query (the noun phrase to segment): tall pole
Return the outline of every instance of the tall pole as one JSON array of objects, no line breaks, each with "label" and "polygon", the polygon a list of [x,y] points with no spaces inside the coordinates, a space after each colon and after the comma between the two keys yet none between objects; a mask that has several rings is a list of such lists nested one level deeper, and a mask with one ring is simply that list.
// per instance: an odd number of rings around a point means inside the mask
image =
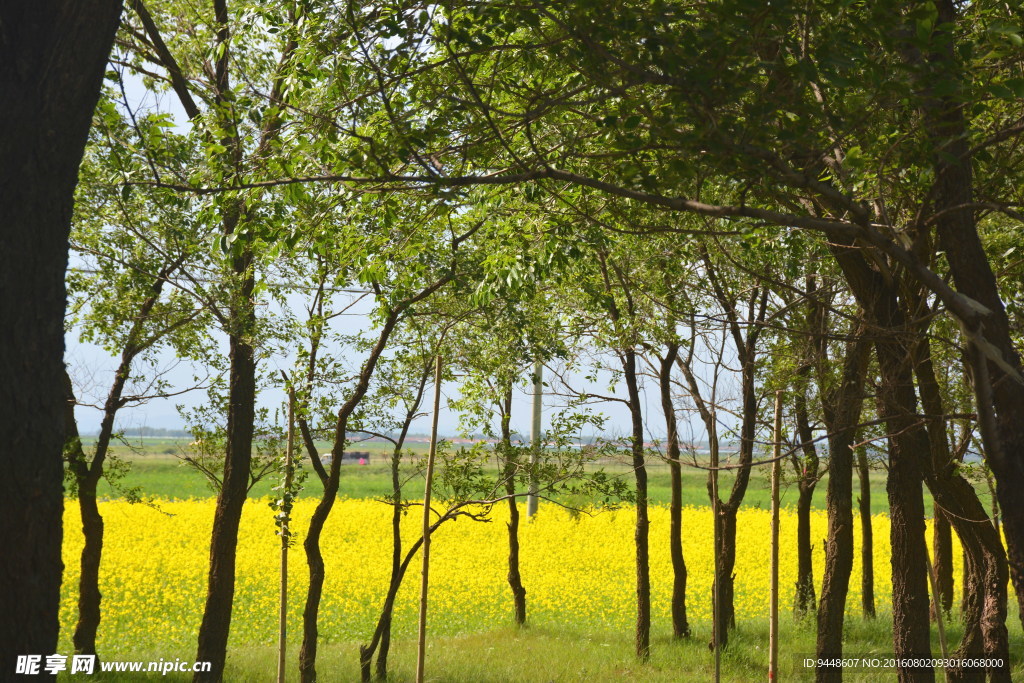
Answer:
[{"label": "tall pole", "polygon": [[720,566],[720,530],[719,469],[719,464],[717,435],[715,435],[716,443],[712,444],[709,439],[712,498],[713,528],[713,555],[714,563],[713,600],[712,611],[713,625],[714,665],[715,669],[714,682],[719,683],[721,671],[721,639],[719,615],[721,607],[720,602],[721,590],[719,578]]},{"label": "tall pole", "polygon": [[416,683],[423,683],[424,679],[428,582],[430,541],[430,507],[432,482],[437,443],[442,367],[441,355],[437,355],[435,365],[433,419],[428,456],[423,507],[422,558],[422,574],[419,615]]},{"label": "tall pole", "polygon": [[530,484],[527,499],[527,513],[528,519],[536,514],[538,507],[538,498],[539,486],[536,471],[539,462],[541,446],[541,424],[543,389],[542,375],[543,371],[543,363],[538,359],[534,364],[533,383],[532,428],[531,435],[532,439]]},{"label": "tall pole", "polygon": [[779,518],[781,463],[781,419],[782,391],[776,391],[774,426],[774,441],[771,488],[771,562],[770,607],[769,642],[769,666],[768,677],[770,682],[777,681],[779,632],[778,597],[779,562]]},{"label": "tall pole", "polygon": [[[279,624],[279,645],[277,683],[283,683],[285,679],[285,665],[287,645],[287,604],[288,582],[288,551],[290,540],[289,524],[290,520],[290,511],[286,508],[281,519],[281,534],[280,591]],[[289,400],[288,409],[288,426],[285,468],[285,482],[283,496],[285,506],[289,506],[290,502],[293,472],[294,424],[294,405],[295,399],[294,390],[289,386],[288,393]]]}]

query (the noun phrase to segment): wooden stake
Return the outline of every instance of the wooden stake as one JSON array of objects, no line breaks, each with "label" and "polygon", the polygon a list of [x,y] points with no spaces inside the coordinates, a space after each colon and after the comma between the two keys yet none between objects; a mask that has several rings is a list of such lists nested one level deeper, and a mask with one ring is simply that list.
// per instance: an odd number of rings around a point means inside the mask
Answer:
[{"label": "wooden stake", "polygon": [[774,426],[774,443],[771,488],[771,563],[770,598],[769,649],[769,664],[768,677],[771,682],[777,681],[779,636],[778,593],[779,563],[779,519],[781,464],[781,419],[782,391],[776,391]]},{"label": "wooden stake", "polygon": [[[282,518],[281,529],[282,542],[281,549],[279,627],[279,648],[277,682],[284,683],[285,677],[285,665],[287,645],[287,604],[288,582],[288,556],[290,515],[285,512]],[[294,421],[294,406],[295,398],[293,389],[289,386],[288,425],[285,470],[285,488],[283,494],[288,495],[291,489],[293,473]]]},{"label": "wooden stake", "polygon": [[711,472],[713,527],[713,558],[714,562],[713,601],[712,607],[714,659],[715,674],[714,679],[715,683],[720,683],[721,665],[721,643],[719,623],[720,604],[719,559],[720,536],[719,529],[720,524],[719,515],[719,464],[717,443],[713,448],[709,442],[711,460],[710,462]]},{"label": "wooden stake", "polygon": [[440,354],[436,358],[434,383],[435,387],[432,428],[428,455],[423,510],[422,575],[420,599],[417,658],[416,683],[424,682],[427,603],[430,539],[430,512],[431,490],[437,442],[442,368],[442,360]]},{"label": "wooden stake", "polygon": [[533,390],[531,448],[531,469],[529,489],[527,499],[527,517],[531,518],[537,513],[539,498],[538,500],[539,486],[536,471],[539,462],[541,446],[541,426],[543,391],[543,363],[539,359],[534,364]]}]

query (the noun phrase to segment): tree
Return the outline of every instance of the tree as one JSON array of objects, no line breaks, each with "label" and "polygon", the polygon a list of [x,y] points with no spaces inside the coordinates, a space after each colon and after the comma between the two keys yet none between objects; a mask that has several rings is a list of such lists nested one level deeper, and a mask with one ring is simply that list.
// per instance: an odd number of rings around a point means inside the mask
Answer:
[{"label": "tree", "polygon": [[54,653],[57,643],[63,506],[62,459],[64,437],[63,328],[68,241],[77,173],[121,10],[118,0],[87,0],[83,2],[48,1],[6,4],[0,10],[0,92],[5,103],[0,148],[0,315],[4,322],[0,337],[0,402],[4,419],[0,422],[0,457],[6,474],[2,491],[0,542],[5,549],[0,565],[0,614],[19,615],[18,619],[5,618],[0,629],[0,666],[13,673],[17,655]]},{"label": "tree", "polygon": [[[282,149],[280,133],[286,116],[283,106],[293,90],[286,87],[296,49],[300,11],[296,4],[261,8],[215,0],[206,9],[180,4],[161,5],[155,16],[143,0],[132,0],[130,22],[120,34],[125,54],[117,59],[134,73],[147,77],[149,86],[172,91],[191,123],[193,143],[202,148],[205,161],[197,175],[228,184],[266,172]],[[282,210],[275,211],[263,193],[217,195],[200,212],[201,219],[220,232],[222,292],[221,307],[215,315],[229,340],[228,392],[223,479],[212,527],[206,608],[198,637],[196,660],[212,662],[211,672],[197,672],[195,680],[221,680],[230,628],[235,579],[235,554],[239,522],[249,483],[257,390],[258,337],[256,307],[261,261],[269,250],[264,248],[279,237]],[[275,40],[267,41],[264,31],[273,26],[279,32]],[[162,145],[158,135],[147,142],[151,148]],[[160,169],[154,165],[156,179],[144,181],[161,184]]]}]

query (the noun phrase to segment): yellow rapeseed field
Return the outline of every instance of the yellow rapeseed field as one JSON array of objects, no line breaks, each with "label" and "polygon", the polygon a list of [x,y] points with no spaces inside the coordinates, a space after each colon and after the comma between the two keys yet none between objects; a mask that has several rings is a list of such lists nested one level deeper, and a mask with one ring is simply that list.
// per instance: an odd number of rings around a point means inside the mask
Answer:
[{"label": "yellow rapeseed field", "polygon": [[[114,500],[99,504],[107,525],[101,585],[104,602],[99,645],[109,651],[152,650],[189,652],[193,647],[204,600],[209,536],[214,506],[213,500],[159,501],[156,508]],[[550,504],[521,531],[523,581],[526,586],[530,619],[535,622],[564,623],[599,630],[630,630],[635,613],[633,529],[634,511],[630,508],[576,517]],[[461,518],[442,527],[433,537],[429,623],[434,633],[450,634],[494,628],[511,618],[507,582],[507,508],[497,508],[489,524]],[[390,507],[371,500],[342,500],[335,507],[322,539],[327,575],[319,631],[324,641],[363,641],[372,630],[387,584],[390,562]],[[231,633],[232,644],[269,645],[275,643],[278,596],[279,546],[271,510],[266,501],[248,501],[242,519],[238,555],[235,607]],[[769,512],[746,508],[739,515],[736,600],[738,619],[767,615],[770,553]],[[684,510],[684,551],[689,572],[687,610],[693,621],[709,621],[712,570],[711,513],[704,507]],[[669,516],[666,507],[651,509],[651,565],[654,621],[668,625],[671,571],[668,547]],[[68,640],[76,618],[78,559],[82,544],[77,506],[68,504],[65,515],[64,579],[61,613],[64,638]],[[299,629],[308,573],[301,542],[315,502],[303,499],[295,507],[297,542],[291,552],[289,608],[293,634]],[[784,609],[792,604],[796,571],[796,513],[784,510],[781,525],[781,598]],[[890,592],[888,518],[874,517],[876,591],[880,610],[887,610]],[[399,636],[414,633],[419,557],[412,566],[397,606],[395,630]],[[816,510],[812,517],[816,584],[820,584],[827,516]],[[860,529],[848,608],[860,612]],[[418,507],[404,521],[407,544],[416,538],[421,520]]]}]

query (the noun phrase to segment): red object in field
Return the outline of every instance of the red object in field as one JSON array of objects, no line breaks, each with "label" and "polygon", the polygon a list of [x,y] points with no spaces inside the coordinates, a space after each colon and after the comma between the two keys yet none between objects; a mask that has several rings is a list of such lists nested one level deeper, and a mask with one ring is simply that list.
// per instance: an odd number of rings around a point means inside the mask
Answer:
[{"label": "red object in field", "polygon": [[368,463],[367,462],[366,458],[361,457],[358,462],[360,466],[361,465],[365,465]]}]

